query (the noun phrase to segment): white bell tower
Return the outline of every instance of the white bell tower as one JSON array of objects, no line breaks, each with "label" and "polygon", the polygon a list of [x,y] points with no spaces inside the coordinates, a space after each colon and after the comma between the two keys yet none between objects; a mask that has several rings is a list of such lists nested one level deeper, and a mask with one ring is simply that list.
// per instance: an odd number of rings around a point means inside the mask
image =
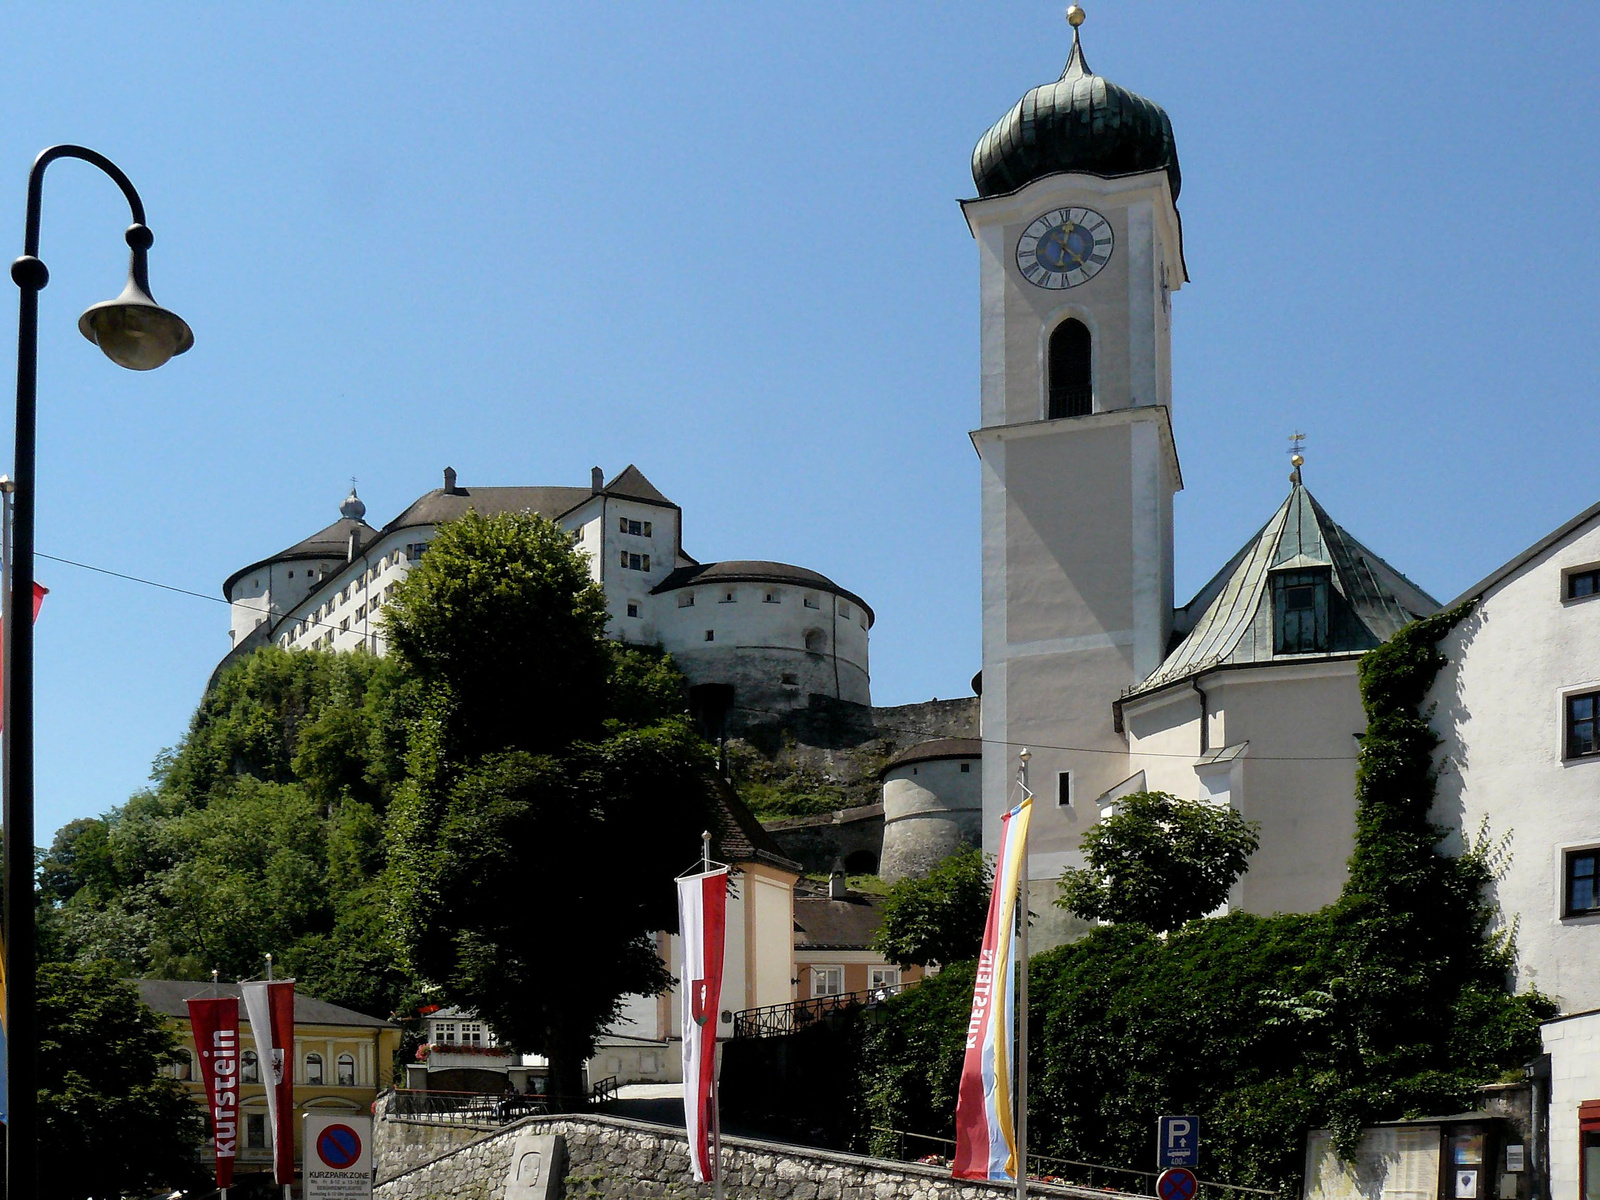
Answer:
[{"label": "white bell tower", "polygon": [[1170,123],[1160,107],[1089,72],[1078,38],[1083,11],[1073,7],[1073,51],[1060,81],[1034,89],[980,140],[972,161],[979,197],[962,205],[981,257],[981,421],[971,436],[982,462],[983,708],[985,846],[994,849],[1001,814],[1011,804],[1017,752],[1028,746],[1035,799],[1030,876],[1039,883],[1032,909],[1052,924],[1054,879],[1076,859],[1079,838],[1100,815],[1096,799],[1129,779],[1126,739],[1114,728],[1113,703],[1162,663],[1173,627],[1172,497],[1183,486],[1171,430],[1170,297],[1186,278],[1176,200],[1180,180]]}]

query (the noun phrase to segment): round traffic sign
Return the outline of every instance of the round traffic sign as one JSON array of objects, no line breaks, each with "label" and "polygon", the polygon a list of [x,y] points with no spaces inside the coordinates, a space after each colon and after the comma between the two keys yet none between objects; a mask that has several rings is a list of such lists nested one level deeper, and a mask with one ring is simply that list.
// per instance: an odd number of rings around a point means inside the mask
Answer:
[{"label": "round traffic sign", "polygon": [[361,1138],[354,1129],[344,1124],[334,1124],[325,1128],[318,1137],[316,1147],[317,1155],[327,1167],[338,1170],[348,1169],[359,1160],[362,1151]]},{"label": "round traffic sign", "polygon": [[1187,1168],[1175,1167],[1164,1170],[1158,1178],[1156,1186],[1156,1194],[1159,1200],[1194,1200],[1198,1189],[1198,1182],[1193,1172]]}]

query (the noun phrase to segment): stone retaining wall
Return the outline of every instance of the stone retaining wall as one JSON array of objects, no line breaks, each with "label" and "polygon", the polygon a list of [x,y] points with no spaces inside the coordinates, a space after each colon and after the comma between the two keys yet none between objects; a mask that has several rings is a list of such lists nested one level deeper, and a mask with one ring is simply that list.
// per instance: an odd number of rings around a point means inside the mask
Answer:
[{"label": "stone retaining wall", "polygon": [[[712,1197],[713,1188],[691,1182],[685,1137],[680,1129],[619,1118],[588,1115],[529,1117],[459,1146],[449,1145],[459,1126],[439,1139],[445,1150],[437,1157],[398,1169],[380,1154],[386,1144],[411,1146],[427,1137],[413,1131],[392,1144],[381,1134],[374,1138],[380,1152],[375,1200],[503,1200],[513,1145],[521,1131],[564,1135],[568,1156],[566,1200],[631,1200],[636,1197]],[[732,1137],[723,1139],[727,1200],[998,1200],[1015,1194],[1013,1185],[953,1181],[942,1168]],[[1029,1195],[1104,1200],[1117,1193],[1034,1183]],[[394,1122],[415,1126],[424,1124],[413,1119]]]}]

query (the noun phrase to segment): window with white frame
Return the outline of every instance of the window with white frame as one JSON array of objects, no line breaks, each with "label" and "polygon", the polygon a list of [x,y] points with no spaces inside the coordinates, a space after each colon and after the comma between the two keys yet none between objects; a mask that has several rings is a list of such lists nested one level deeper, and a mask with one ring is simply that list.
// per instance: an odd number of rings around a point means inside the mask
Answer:
[{"label": "window with white frame", "polygon": [[253,1050],[244,1050],[241,1056],[241,1082],[248,1083],[261,1083],[261,1075],[258,1054]]},{"label": "window with white frame", "polygon": [[901,980],[901,973],[899,968],[892,966],[871,966],[869,970],[869,989],[875,993],[886,990],[892,993],[898,990]]},{"label": "window with white frame", "polygon": [[346,1087],[352,1087],[356,1085],[356,1066],[354,1057],[347,1052],[338,1056],[337,1063],[337,1081],[339,1086]]},{"label": "window with white frame", "polygon": [[812,997],[834,996],[843,994],[843,966],[812,966],[811,973]]},{"label": "window with white frame", "polygon": [[650,571],[650,558],[648,554],[633,553],[626,551],[620,551],[620,565],[622,569]]},{"label": "window with white frame", "polygon": [[1600,846],[1566,852],[1564,856],[1564,917],[1574,917],[1600,914]]},{"label": "window with white frame", "polygon": [[322,1057],[319,1053],[312,1052],[305,1055],[305,1084],[310,1085],[321,1085],[324,1081],[323,1069],[324,1065]]}]

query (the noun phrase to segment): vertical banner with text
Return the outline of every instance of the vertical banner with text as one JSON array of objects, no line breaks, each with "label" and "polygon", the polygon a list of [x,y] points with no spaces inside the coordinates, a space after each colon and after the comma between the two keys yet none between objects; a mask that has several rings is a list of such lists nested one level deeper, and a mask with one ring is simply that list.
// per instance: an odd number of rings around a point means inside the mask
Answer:
[{"label": "vertical banner with text", "polygon": [[680,989],[685,1124],[694,1181],[702,1183],[715,1179],[719,1165],[714,1163],[710,1140],[714,1118],[711,1107],[723,970],[728,870],[724,868],[678,880],[679,909],[683,959]]},{"label": "vertical banner with text", "polygon": [[187,1002],[213,1136],[216,1184],[220,1190],[231,1186],[238,1141],[239,1066],[240,1062],[238,998],[228,996],[217,998],[190,998]]},{"label": "vertical banner with text", "polygon": [[1016,1140],[1013,1113],[1014,1063],[1017,1019],[1013,978],[1016,963],[1017,907],[1032,801],[1027,798],[1003,815],[990,904],[978,962],[962,1072],[958,1090],[956,1120],[957,1146],[951,1173],[956,1178],[1002,1181],[1016,1179]]},{"label": "vertical banner with text", "polygon": [[294,980],[249,982],[241,985],[247,1016],[263,1073],[274,1154],[274,1180],[281,1185],[292,1184],[294,1176],[293,1078],[294,1074]]}]

